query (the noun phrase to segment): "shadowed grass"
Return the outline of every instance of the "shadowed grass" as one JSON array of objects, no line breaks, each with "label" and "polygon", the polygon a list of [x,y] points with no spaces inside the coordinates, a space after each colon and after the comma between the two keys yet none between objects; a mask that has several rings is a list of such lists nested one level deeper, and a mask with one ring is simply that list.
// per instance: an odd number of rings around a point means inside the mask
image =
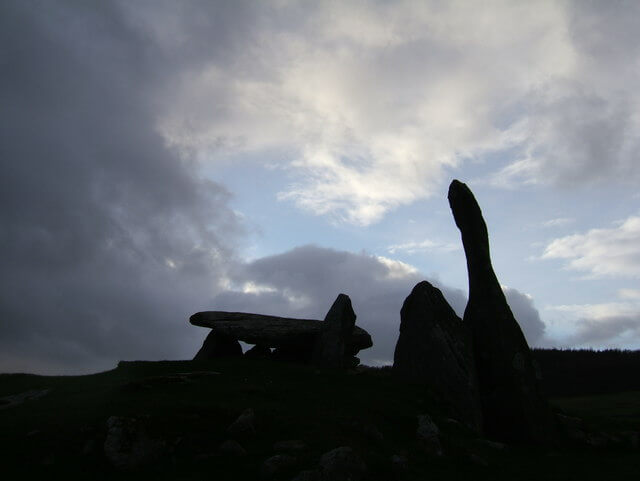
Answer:
[{"label": "shadowed grass", "polygon": [[[405,454],[409,460],[409,479],[600,479],[613,476],[628,477],[639,469],[637,453],[621,449],[597,450],[582,448],[541,448],[513,447],[503,452],[475,446],[474,436],[462,426],[446,421],[446,415],[423,388],[397,383],[386,369],[364,369],[357,371],[320,370],[310,366],[264,361],[240,360],[207,361],[123,362],[115,370],[89,376],[49,377],[26,375],[0,375],[0,397],[32,390],[50,389],[42,398],[0,410],[1,452],[6,459],[4,466],[10,480],[49,477],[112,479],[181,479],[256,480],[262,461],[274,454],[273,443],[288,439],[303,439],[310,448],[299,457],[296,467],[282,478],[289,479],[299,470],[313,468],[322,453],[339,446],[349,445],[363,457],[369,468],[367,480],[393,480],[390,459],[393,454]],[[105,421],[112,415],[138,418],[150,436],[164,440],[169,448],[161,460],[139,471],[124,473],[115,472],[103,456],[102,447],[106,434]],[[637,411],[633,414],[633,399],[622,396],[623,401],[614,397],[605,399],[578,398],[557,401],[564,411],[585,417],[601,415],[614,405],[614,425],[637,421]],[[256,435],[241,442],[249,454],[240,460],[218,455],[218,446],[227,438],[226,429],[248,406],[256,412]],[[425,456],[415,438],[416,415],[430,413],[443,431],[443,443],[448,456],[438,459]],[[481,466],[470,460],[470,450],[487,461],[489,466]],[[384,436],[380,443],[366,426],[372,426]],[[630,410],[632,418],[618,417]],[[192,373],[180,378],[179,373]]]}]

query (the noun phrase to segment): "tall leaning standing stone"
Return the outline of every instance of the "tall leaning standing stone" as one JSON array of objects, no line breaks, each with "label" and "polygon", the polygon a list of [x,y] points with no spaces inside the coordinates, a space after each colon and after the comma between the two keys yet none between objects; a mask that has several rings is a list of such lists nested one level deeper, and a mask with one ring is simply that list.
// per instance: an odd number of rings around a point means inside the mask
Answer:
[{"label": "tall leaning standing stone", "polygon": [[466,256],[469,280],[469,299],[465,310],[463,322],[470,327],[472,333],[474,356],[480,392],[485,435],[507,441],[547,441],[552,433],[552,420],[546,399],[541,391],[528,344],[508,304],[492,267],[487,228],[479,206],[471,191],[464,183],[454,180],[449,187],[448,198],[456,224],[460,230]]},{"label": "tall leaning standing stone", "polygon": [[468,333],[462,321],[453,310],[444,297],[441,291],[425,280],[416,285],[404,302],[401,311],[400,334],[395,348],[393,370],[394,376],[406,381],[427,386],[450,409],[451,414],[477,431],[481,429],[481,412],[475,376],[472,350]]}]

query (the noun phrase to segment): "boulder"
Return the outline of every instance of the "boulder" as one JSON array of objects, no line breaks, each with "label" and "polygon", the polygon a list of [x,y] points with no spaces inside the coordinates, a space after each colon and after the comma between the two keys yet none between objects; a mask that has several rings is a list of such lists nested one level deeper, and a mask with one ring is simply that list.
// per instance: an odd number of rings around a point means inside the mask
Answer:
[{"label": "boulder", "polygon": [[315,365],[326,367],[344,367],[345,363],[345,356],[351,354],[348,347],[351,343],[351,338],[355,325],[356,316],[353,310],[350,299],[347,295],[340,293],[336,299],[328,312],[322,325],[323,329],[316,338],[313,355],[313,361]]},{"label": "boulder", "polygon": [[461,320],[446,301],[440,290],[425,280],[416,285],[404,302],[401,311],[400,335],[396,345],[394,356],[393,373],[397,378],[414,383],[426,385],[450,410],[452,414],[476,431],[481,429],[481,414],[470,337]]},{"label": "boulder", "polygon": [[416,432],[416,436],[421,446],[426,453],[432,456],[442,456],[443,453],[440,438],[440,430],[428,414],[418,415],[418,426]]},{"label": "boulder", "polygon": [[284,454],[277,454],[265,460],[261,467],[261,477],[265,479],[271,479],[277,476],[280,476],[290,470],[296,465],[297,459],[292,456]]},{"label": "boulder", "polygon": [[[218,333],[225,334],[230,338],[235,339],[251,344],[257,344],[274,348],[298,348],[302,346],[309,351],[313,351],[316,338],[323,330],[323,322],[318,320],[289,318],[241,312],[211,311],[204,311],[192,315],[189,320],[192,325],[209,328]],[[370,348],[373,344],[368,332],[357,326],[353,326],[349,343],[345,347],[345,351],[352,355],[357,354],[360,350]]]},{"label": "boulder", "polygon": [[469,298],[464,315],[464,324],[471,329],[475,362],[481,401],[484,431],[487,436],[504,441],[529,441],[540,442],[548,440],[552,434],[553,424],[549,408],[538,381],[531,353],[521,329],[511,311],[491,264],[488,233],[479,205],[469,188],[455,179],[449,187],[448,198],[456,224],[460,230],[466,256],[469,280]]},{"label": "boulder", "polygon": [[246,408],[240,415],[228,428],[227,431],[230,435],[237,439],[251,437],[256,434],[254,423],[255,423],[255,414],[252,408]]},{"label": "boulder", "polygon": [[195,361],[209,360],[213,359],[223,358],[242,357],[242,349],[237,339],[229,336],[224,333],[215,331],[211,331],[206,338],[202,346],[194,358]]},{"label": "boulder", "polygon": [[116,416],[110,416],[106,423],[107,432],[103,447],[105,458],[118,470],[134,470],[157,462],[167,453],[167,447],[164,441],[149,437],[138,419]]},{"label": "boulder", "polygon": [[220,453],[227,456],[234,457],[243,457],[247,455],[246,451],[236,440],[229,439],[222,443],[219,448]]},{"label": "boulder", "polygon": [[343,446],[334,449],[322,455],[319,461],[320,480],[325,481],[359,481],[365,479],[365,476],[367,468],[363,460],[355,453],[351,447]]}]

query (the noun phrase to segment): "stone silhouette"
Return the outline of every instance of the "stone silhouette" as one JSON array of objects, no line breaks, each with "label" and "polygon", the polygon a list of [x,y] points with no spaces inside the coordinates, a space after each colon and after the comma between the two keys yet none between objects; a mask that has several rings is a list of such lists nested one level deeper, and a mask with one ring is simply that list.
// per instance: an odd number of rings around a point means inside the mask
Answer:
[{"label": "stone silhouette", "polygon": [[404,302],[401,311],[400,335],[395,348],[393,370],[394,376],[410,382],[427,385],[435,395],[449,407],[453,416],[477,431],[481,430],[481,412],[469,332],[438,289],[425,280],[416,285]]},{"label": "stone silhouette", "polygon": [[501,440],[512,441],[545,441],[551,436],[553,423],[546,399],[541,390],[528,344],[506,300],[491,263],[487,228],[479,206],[471,191],[464,183],[454,180],[449,187],[448,198],[456,224],[460,230],[466,256],[469,280],[469,298],[464,315],[464,324],[471,328],[474,356],[480,393],[485,435]]},{"label": "stone silhouette", "polygon": [[345,363],[345,357],[350,354],[351,340],[353,330],[355,326],[356,316],[352,307],[350,298],[347,295],[340,293],[336,299],[325,317],[323,324],[323,329],[316,339],[314,348],[313,361],[316,365],[327,367],[344,367]]},{"label": "stone silhouette", "polygon": [[214,331],[211,331],[208,335],[198,353],[195,355],[194,360],[199,361],[212,359],[238,357],[242,356],[242,349],[237,339],[230,337],[223,333]]},{"label": "stone silhouette", "polygon": [[[324,322],[317,320],[289,318],[249,313],[217,311],[203,311],[190,316],[190,323],[197,326],[210,328],[217,332],[250,344],[258,344],[274,348],[287,347],[295,347],[315,342],[315,338],[322,330]],[[350,353],[354,354],[373,345],[370,334],[358,326],[354,326],[350,341],[347,345],[347,349]]]},{"label": "stone silhouette", "polygon": [[[355,316],[348,296],[340,294],[329,311],[324,321],[305,319],[288,318],[249,313],[217,311],[198,312],[190,317],[190,323],[197,326],[212,328],[212,332],[231,340],[244,342],[261,346],[261,350],[274,347],[272,358],[278,360],[309,362],[313,361],[322,366],[350,366],[358,359],[354,357],[360,350],[369,348],[373,345],[371,337],[367,331],[355,325]],[[210,349],[203,352],[217,352]]]}]

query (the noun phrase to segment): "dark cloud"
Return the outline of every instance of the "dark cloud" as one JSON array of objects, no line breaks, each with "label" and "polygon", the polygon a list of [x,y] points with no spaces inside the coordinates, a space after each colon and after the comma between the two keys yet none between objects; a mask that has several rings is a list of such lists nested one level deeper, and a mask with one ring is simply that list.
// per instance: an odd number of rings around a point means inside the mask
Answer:
[{"label": "dark cloud", "polygon": [[2,300],[0,304],[0,370],[81,371],[111,366],[116,359],[176,357],[187,355],[190,334],[184,335],[186,316],[205,298],[209,297],[233,255],[230,245],[241,228],[227,204],[229,193],[221,186],[198,177],[196,168],[169,151],[155,128],[155,97],[172,82],[172,66],[184,61],[146,35],[116,3],[40,2],[2,2],[0,24],[2,42],[0,88],[0,154],[1,162],[0,217],[2,225],[0,236]]},{"label": "dark cloud", "polygon": [[[238,289],[222,293],[213,300],[211,309],[258,312],[268,314],[306,318],[322,319],[338,294],[344,292],[350,296],[357,316],[357,323],[371,333],[374,340],[374,348],[360,353],[364,363],[387,363],[392,361],[399,330],[400,309],[404,300],[416,283],[424,279],[420,273],[405,264],[364,253],[353,253],[312,246],[303,246],[284,253],[256,260],[243,266],[233,275]],[[530,343],[535,344],[543,334],[544,327],[530,297],[526,296],[515,289],[507,288],[505,294]],[[462,290],[444,285],[436,279],[427,279],[441,290],[458,315],[462,316],[466,305],[466,296]]]}]

